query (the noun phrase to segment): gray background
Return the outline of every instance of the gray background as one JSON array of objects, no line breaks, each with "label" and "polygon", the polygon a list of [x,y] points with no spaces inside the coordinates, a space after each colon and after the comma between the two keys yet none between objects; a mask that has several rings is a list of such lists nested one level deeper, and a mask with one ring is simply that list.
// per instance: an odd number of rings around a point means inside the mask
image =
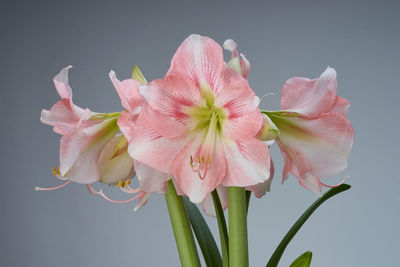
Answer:
[{"label": "gray background", "polygon": [[[399,230],[400,225],[398,163],[399,110],[400,10],[396,1],[266,1],[252,2],[214,1],[210,2],[146,1],[142,2],[94,1],[2,1],[0,13],[1,99],[1,125],[0,266],[180,266],[163,195],[153,196],[146,207],[134,213],[133,204],[117,205],[89,195],[83,186],[75,184],[58,191],[48,192],[34,192],[34,186],[52,186],[59,183],[51,175],[51,167],[58,165],[58,136],[48,127],[39,122],[40,109],[49,107],[59,99],[51,79],[63,67],[73,63],[70,79],[76,104],[97,111],[108,112],[121,110],[118,97],[108,77],[109,70],[114,69],[120,79],[129,77],[132,66],[137,63],[149,80],[163,76],[177,47],[191,33],[207,35],[222,43],[227,37],[238,41],[240,52],[246,53],[252,64],[250,83],[259,96],[269,93],[276,95],[263,98],[262,108],[279,109],[280,88],[287,78],[294,76],[316,77],[329,65],[337,69],[340,95],[349,99],[352,104],[349,115],[356,133],[356,142],[345,175],[350,175],[351,190],[329,201],[313,215],[288,247],[280,264],[286,267],[299,255],[309,249],[314,252],[312,266],[398,266]],[[317,196],[299,186],[295,178],[290,178],[284,185],[280,184],[282,160],[276,148],[272,151],[277,170],[272,186],[272,192],[262,199],[252,201],[249,216],[250,266],[265,266],[267,259],[291,225]],[[216,232],[216,220],[209,219],[212,230]],[[341,180],[339,176],[327,182],[332,184]],[[122,195],[106,189],[117,199]]]}]

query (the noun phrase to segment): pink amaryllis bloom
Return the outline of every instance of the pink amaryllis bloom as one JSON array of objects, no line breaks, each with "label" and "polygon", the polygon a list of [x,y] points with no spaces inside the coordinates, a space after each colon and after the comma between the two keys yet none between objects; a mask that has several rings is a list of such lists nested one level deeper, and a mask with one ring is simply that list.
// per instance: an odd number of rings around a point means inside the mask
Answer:
[{"label": "pink amaryllis bloom", "polygon": [[273,112],[266,112],[268,117],[279,130],[279,135],[276,140],[281,150],[285,163],[283,171],[283,181],[287,179],[289,173],[295,176],[302,186],[321,195],[322,186],[329,186],[321,182],[321,179],[335,176],[343,171],[347,166],[350,151],[354,142],[354,132],[351,124],[346,117],[347,110],[350,104],[346,99],[337,96],[337,88],[336,71],[332,68],[328,67],[318,79],[311,79],[296,77],[289,79],[282,88],[281,105],[283,111]]},{"label": "pink amaryllis bloom", "polygon": [[[118,203],[125,203],[140,197],[138,206],[142,206],[145,201],[145,193],[140,188],[134,189],[129,186],[131,178],[135,176],[135,172],[133,159],[129,155],[127,150],[128,144],[127,140],[124,135],[118,133],[119,131],[117,121],[120,116],[120,112],[112,113],[97,113],[93,112],[88,109],[83,109],[75,105],[72,100],[72,91],[68,81],[68,70],[72,67],[70,66],[63,69],[54,78],[55,86],[61,98],[50,110],[43,110],[41,116],[41,121],[46,124],[53,126],[54,131],[62,135],[60,142],[60,167],[53,169],[54,175],[62,180],[67,180],[64,184],[51,188],[45,188],[37,187],[36,190],[53,190],[58,189],[72,182],[82,184],[86,184],[90,193],[100,195],[110,201]],[[128,200],[118,201],[110,200],[101,190],[97,192],[92,188],[91,184],[98,181],[110,185],[117,185],[124,191],[128,193],[135,193],[136,195]],[[133,91],[130,95],[131,103],[141,106],[141,97],[138,91]]]},{"label": "pink amaryllis bloom", "polygon": [[141,162],[163,172],[172,174],[181,191],[194,202],[200,202],[219,185],[243,187],[265,182],[270,176],[270,157],[267,145],[256,138],[262,126],[263,118],[258,108],[259,99],[249,86],[247,80],[238,73],[227,66],[223,59],[222,48],[212,39],[197,35],[191,35],[180,46],[172,59],[171,66],[165,78],[153,81],[140,89],[145,98],[143,111],[139,114],[128,149],[131,156]]},{"label": "pink amaryllis bloom", "polygon": [[[136,65],[132,74],[133,79],[127,79],[120,82],[117,78],[114,71],[111,71],[109,75],[112,82],[117,91],[120,98],[122,106],[125,108],[118,119],[118,124],[128,143],[132,142],[135,125],[139,115],[142,110],[142,98],[139,91],[142,85],[148,83]],[[166,181],[171,178],[168,174],[157,170],[137,160],[134,160],[134,164],[137,178],[139,179],[140,198],[139,202],[135,209],[136,210],[145,204],[152,193],[165,193],[166,185]],[[129,148],[130,154],[135,148],[130,145]],[[126,193],[130,193],[129,189]]]}]

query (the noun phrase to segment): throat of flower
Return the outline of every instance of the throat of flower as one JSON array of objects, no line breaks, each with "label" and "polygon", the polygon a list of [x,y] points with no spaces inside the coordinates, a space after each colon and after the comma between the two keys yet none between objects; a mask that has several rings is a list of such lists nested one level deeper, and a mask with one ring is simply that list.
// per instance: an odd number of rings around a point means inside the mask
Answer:
[{"label": "throat of flower", "polygon": [[199,178],[203,180],[207,176],[208,170],[212,167],[211,164],[214,154],[216,144],[216,140],[222,131],[222,124],[223,118],[219,109],[212,107],[209,111],[210,113],[205,122],[202,122],[206,125],[203,129],[203,138],[202,143],[199,148],[195,155],[191,155],[189,162],[193,172],[197,173]]}]

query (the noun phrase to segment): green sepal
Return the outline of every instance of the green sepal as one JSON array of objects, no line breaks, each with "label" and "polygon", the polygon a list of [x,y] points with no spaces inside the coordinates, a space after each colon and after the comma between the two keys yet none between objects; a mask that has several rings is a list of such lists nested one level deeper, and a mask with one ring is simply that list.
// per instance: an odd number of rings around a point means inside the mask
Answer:
[{"label": "green sepal", "polygon": [[140,70],[137,66],[136,64],[133,68],[131,78],[139,82],[144,85],[145,84],[147,84],[147,81]]},{"label": "green sepal", "polygon": [[311,251],[307,251],[297,258],[290,266],[291,267],[309,267],[311,263],[312,256],[312,252]]}]

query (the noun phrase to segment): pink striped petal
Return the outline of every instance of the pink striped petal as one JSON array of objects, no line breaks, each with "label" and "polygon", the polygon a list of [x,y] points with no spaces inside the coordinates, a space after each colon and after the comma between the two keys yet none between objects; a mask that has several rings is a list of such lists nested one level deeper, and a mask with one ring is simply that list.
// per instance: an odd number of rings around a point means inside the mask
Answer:
[{"label": "pink striped petal", "polygon": [[145,95],[146,102],[144,112],[153,129],[164,136],[173,137],[181,136],[189,129],[191,121],[186,112],[188,108],[198,104],[201,100],[200,90],[194,85],[192,81],[184,76],[175,76],[168,76],[163,79],[152,81],[147,85]]},{"label": "pink striped petal", "polygon": [[224,126],[223,132],[224,136],[234,140],[243,141],[250,139],[257,135],[261,128],[263,119],[258,107],[260,101],[249,86],[246,80],[237,73],[231,69],[226,68],[224,72],[222,86],[218,91],[216,97],[216,105],[224,108],[228,113],[228,118]]},{"label": "pink striped petal", "polygon": [[171,167],[177,154],[185,146],[186,139],[182,138],[170,138],[164,137],[154,130],[144,114],[142,112],[137,119],[132,138],[129,143],[128,151],[131,156],[132,157],[137,160],[164,173],[169,173]]},{"label": "pink striped petal", "polygon": [[192,34],[186,39],[185,39],[176,52],[172,59],[171,66],[166,76],[173,74],[183,74],[191,78],[196,86],[199,86],[200,82],[205,82],[210,85],[212,89],[218,88],[218,84],[217,84],[225,64],[223,57],[222,49],[218,43],[208,37]]},{"label": "pink striped petal", "polygon": [[263,119],[262,115],[259,110],[255,110],[239,117],[235,117],[233,116],[226,121],[223,127],[223,135],[228,138],[238,141],[245,141],[255,137],[261,130],[263,123]]},{"label": "pink striped petal", "polygon": [[281,106],[283,110],[286,110],[299,113],[307,117],[315,117],[322,113],[325,113],[330,111],[335,101],[336,97],[337,88],[336,71],[332,68],[328,67],[321,75],[318,79],[311,80],[306,78],[296,77],[290,79],[283,85],[281,96]]},{"label": "pink striped petal", "polygon": [[223,186],[248,186],[253,185],[267,181],[270,176],[270,157],[269,150],[266,144],[254,138],[244,142],[229,143],[225,145],[225,154],[227,165],[227,171],[225,177],[221,183]]}]

